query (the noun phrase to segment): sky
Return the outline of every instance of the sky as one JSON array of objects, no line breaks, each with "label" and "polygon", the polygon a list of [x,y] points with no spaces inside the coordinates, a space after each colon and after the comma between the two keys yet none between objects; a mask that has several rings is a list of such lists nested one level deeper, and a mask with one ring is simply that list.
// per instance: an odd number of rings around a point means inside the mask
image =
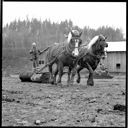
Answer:
[{"label": "sky", "polygon": [[126,36],[126,2],[3,2],[3,25],[7,25],[6,24],[18,19],[23,20],[27,17],[31,20],[32,18],[36,18],[42,21],[46,19],[50,19],[51,22],[56,22],[60,23],[62,21],[68,20],[70,19],[73,23],[73,25],[76,25],[80,27],[81,28],[85,28],[83,27],[88,26],[91,28],[96,29],[102,26],[109,26],[115,28],[120,28],[122,31],[124,35],[125,38]]}]

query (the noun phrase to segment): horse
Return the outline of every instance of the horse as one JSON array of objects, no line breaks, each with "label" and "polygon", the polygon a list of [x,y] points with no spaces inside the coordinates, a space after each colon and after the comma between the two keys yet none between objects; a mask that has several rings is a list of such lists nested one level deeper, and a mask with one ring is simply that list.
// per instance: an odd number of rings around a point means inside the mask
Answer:
[{"label": "horse", "polygon": [[[70,78],[71,70],[75,68],[76,64],[77,61],[76,61],[79,54],[79,48],[82,43],[82,41],[80,37],[81,37],[82,32],[78,32],[77,30],[71,30],[68,35],[65,41],[61,43],[57,43],[48,48],[45,58],[45,65],[40,71],[45,67],[48,66],[49,71],[50,75],[50,83],[53,84],[61,84],[61,78],[63,74],[63,69],[65,66],[69,67],[68,78],[67,82],[69,83],[70,82]],[[57,69],[54,74],[52,68],[53,64],[56,64],[57,65]],[[56,81],[56,77],[57,73],[59,76],[57,82]]]},{"label": "horse", "polygon": [[93,74],[99,63],[101,59],[105,59],[106,55],[105,48],[109,46],[108,45],[106,41],[107,37],[106,37],[101,34],[96,36],[89,42],[90,43],[86,46],[81,48],[81,51],[87,53],[83,55],[85,56],[83,56],[78,60],[78,64],[75,71],[73,72],[71,78],[73,82],[73,80],[75,75],[77,72],[77,78],[76,82],[79,83],[80,83],[81,78],[80,75],[80,71],[85,68],[87,68],[89,71],[89,76],[87,81],[87,85],[93,86],[94,84],[93,78]]}]

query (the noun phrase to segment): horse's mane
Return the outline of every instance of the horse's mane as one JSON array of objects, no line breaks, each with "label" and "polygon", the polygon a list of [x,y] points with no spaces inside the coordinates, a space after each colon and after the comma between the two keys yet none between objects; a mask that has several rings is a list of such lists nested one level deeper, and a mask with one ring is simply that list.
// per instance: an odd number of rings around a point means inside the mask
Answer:
[{"label": "horse's mane", "polygon": [[105,49],[104,45],[101,44],[105,44],[101,42],[104,41],[105,41],[106,38],[102,35],[98,35],[94,37],[90,42],[87,47],[87,48],[89,52],[97,55],[98,53],[98,55],[102,55],[106,52],[104,52],[104,47]]},{"label": "horse's mane", "polygon": [[67,42],[69,43],[72,37],[72,35],[70,31],[68,35]]},{"label": "horse's mane", "polygon": [[89,43],[87,47],[89,48],[87,49],[91,49],[91,47],[96,43],[99,38],[99,36],[98,35],[94,37]]}]

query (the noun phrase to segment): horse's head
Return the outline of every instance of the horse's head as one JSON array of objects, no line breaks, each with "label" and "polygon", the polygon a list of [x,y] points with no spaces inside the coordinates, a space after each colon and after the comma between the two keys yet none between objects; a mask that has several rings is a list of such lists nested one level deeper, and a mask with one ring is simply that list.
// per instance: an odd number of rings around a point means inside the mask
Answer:
[{"label": "horse's head", "polygon": [[72,55],[76,57],[77,56],[79,55],[79,48],[82,42],[81,37],[80,39],[82,32],[78,32],[77,30],[73,30],[70,32],[69,33],[67,37],[66,35],[67,41],[69,44],[69,46],[72,52]]},{"label": "horse's head", "polygon": [[108,45],[106,42],[107,37],[106,37],[102,35],[97,35],[99,36],[96,36],[92,39],[88,45],[88,49],[95,55],[97,55],[101,57],[101,58],[105,58],[106,57],[106,53],[105,48],[109,46]]}]

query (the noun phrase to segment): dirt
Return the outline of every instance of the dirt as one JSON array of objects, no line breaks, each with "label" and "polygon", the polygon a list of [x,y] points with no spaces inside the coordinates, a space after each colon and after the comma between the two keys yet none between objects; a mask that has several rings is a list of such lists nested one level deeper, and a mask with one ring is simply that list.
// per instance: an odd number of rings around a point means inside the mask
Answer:
[{"label": "dirt", "polygon": [[116,76],[112,79],[94,79],[95,86],[86,86],[87,78],[83,77],[80,84],[75,83],[71,86],[72,85],[68,86],[66,83],[67,76],[65,75],[62,80],[63,86],[59,86],[48,84],[37,83],[25,82],[21,82],[18,77],[13,75],[9,77],[2,77],[2,126],[83,126],[88,127],[86,126],[113,127],[125,127],[125,111],[114,110],[114,105],[119,104],[125,106],[125,76]]}]

